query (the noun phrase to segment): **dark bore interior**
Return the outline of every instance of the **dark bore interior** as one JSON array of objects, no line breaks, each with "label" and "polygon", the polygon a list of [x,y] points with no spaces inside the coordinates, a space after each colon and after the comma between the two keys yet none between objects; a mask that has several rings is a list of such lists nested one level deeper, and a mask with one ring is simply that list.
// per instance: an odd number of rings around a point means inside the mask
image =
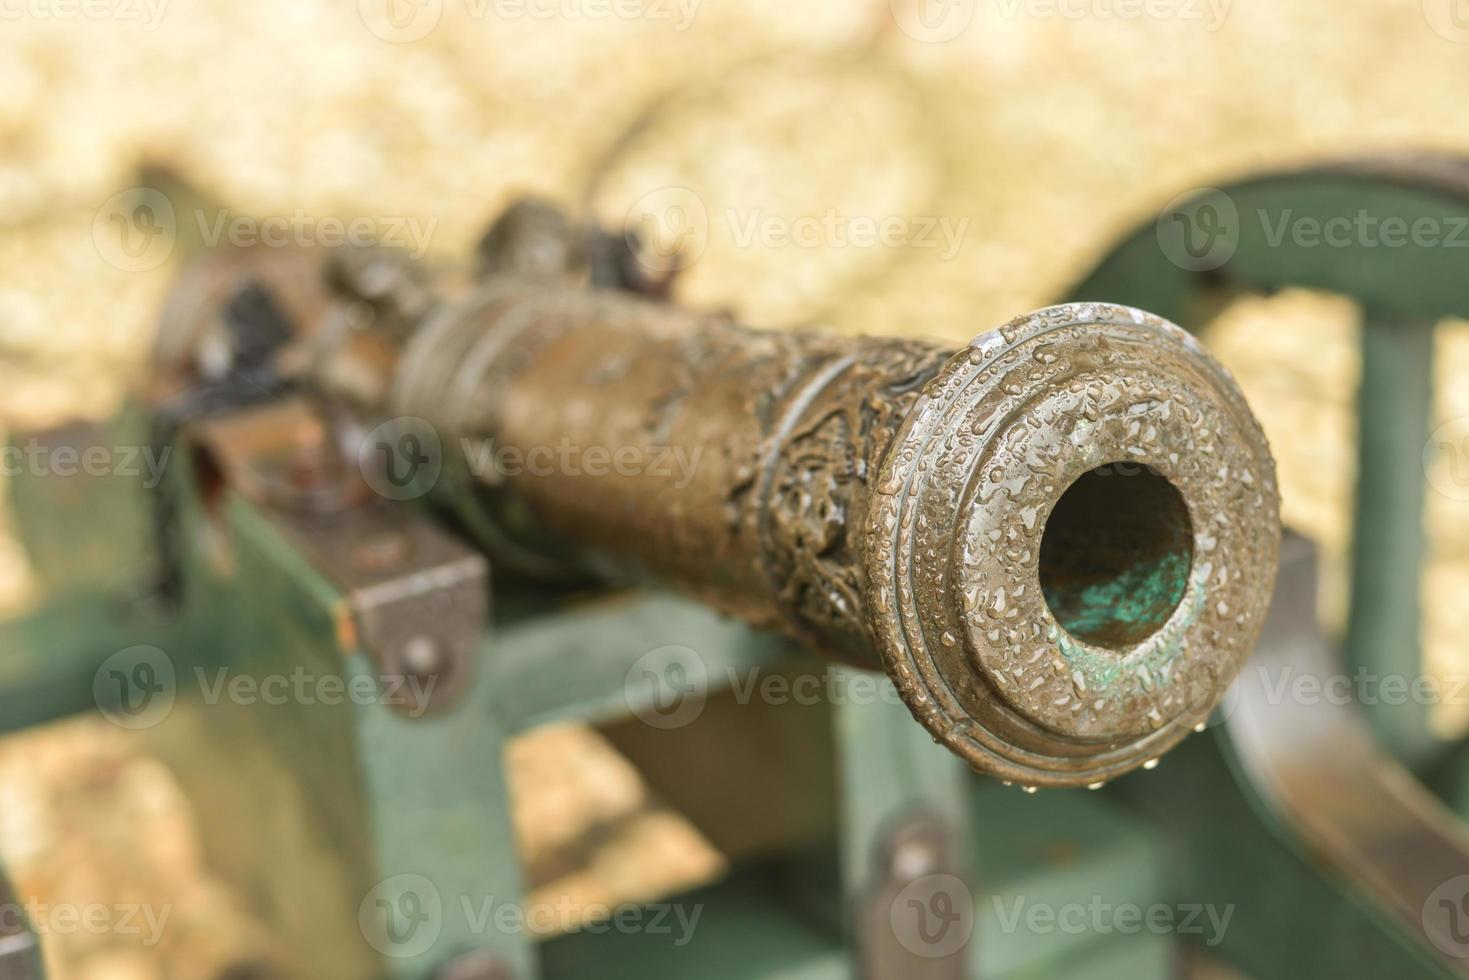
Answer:
[{"label": "dark bore interior", "polygon": [[1065,491],[1046,522],[1040,550],[1039,577],[1044,597],[1057,622],[1072,635],[1090,644],[1119,650],[1142,641],[1162,627],[1183,599],[1193,558],[1193,533],[1186,505],[1176,487],[1150,468],[1119,462],[1084,473]]}]

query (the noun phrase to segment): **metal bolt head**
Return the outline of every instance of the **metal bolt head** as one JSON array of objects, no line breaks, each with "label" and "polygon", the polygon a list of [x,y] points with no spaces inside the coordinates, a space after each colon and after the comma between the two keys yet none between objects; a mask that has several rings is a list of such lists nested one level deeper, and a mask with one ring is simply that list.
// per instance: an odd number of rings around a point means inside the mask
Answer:
[{"label": "metal bolt head", "polygon": [[424,634],[419,634],[412,637],[403,644],[400,655],[400,665],[406,673],[425,679],[438,675],[446,667],[446,659],[441,644],[431,636]]}]

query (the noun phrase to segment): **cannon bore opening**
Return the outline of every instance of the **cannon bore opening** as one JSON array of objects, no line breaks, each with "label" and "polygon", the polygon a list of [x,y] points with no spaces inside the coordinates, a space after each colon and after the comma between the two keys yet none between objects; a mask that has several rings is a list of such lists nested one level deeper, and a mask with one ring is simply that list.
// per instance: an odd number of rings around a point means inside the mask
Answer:
[{"label": "cannon bore opening", "polygon": [[1187,506],[1177,488],[1151,468],[1129,463],[1112,463],[1081,475],[1061,496],[1046,522],[1040,549],[1039,578],[1044,597],[1057,622],[1072,635],[1090,644],[1119,651],[1143,641],[1163,626],[1183,599],[1193,559],[1193,532]]}]

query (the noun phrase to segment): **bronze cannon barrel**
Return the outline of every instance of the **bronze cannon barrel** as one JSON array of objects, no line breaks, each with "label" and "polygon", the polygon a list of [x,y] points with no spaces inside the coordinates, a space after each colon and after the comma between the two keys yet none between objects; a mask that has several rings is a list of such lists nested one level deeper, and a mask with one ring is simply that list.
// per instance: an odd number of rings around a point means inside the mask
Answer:
[{"label": "bronze cannon barrel", "polygon": [[1264,437],[1229,375],[1182,330],[1137,310],[1100,304],[1061,305],[1017,319],[959,350],[920,341],[770,332],[624,295],[493,282],[432,317],[408,344],[392,385],[392,412],[428,420],[461,448],[474,478],[521,503],[538,524],[608,567],[665,581],[730,614],[795,635],[833,657],[887,672],[919,722],[977,768],[1028,784],[1093,784],[1156,758],[1204,720],[1254,646],[1273,583],[1279,530],[1274,467]]},{"label": "bronze cannon barrel", "polygon": [[313,349],[303,381],[371,422],[427,429],[444,454],[437,493],[464,509],[507,561],[558,568],[570,555],[580,566],[664,582],[743,620],[794,635],[829,657],[886,672],[918,721],[977,769],[1029,785],[1093,785],[1156,759],[1206,719],[1255,645],[1272,589],[1280,534],[1274,463],[1263,435],[1231,377],[1184,330],[1136,309],[1091,302],[1047,308],[983,333],[962,349],[914,340],[761,331],[649,298],[532,275],[493,275],[469,288],[399,304],[385,321],[344,329],[339,302],[257,265],[252,274],[272,282]]}]

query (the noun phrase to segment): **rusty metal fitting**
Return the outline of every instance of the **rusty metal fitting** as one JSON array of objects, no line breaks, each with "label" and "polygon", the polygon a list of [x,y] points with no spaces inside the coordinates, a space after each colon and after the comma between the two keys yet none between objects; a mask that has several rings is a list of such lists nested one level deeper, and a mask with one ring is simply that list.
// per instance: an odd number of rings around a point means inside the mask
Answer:
[{"label": "rusty metal fitting", "polygon": [[[1095,785],[1156,758],[1205,720],[1254,646],[1273,583],[1280,524],[1274,466],[1265,439],[1231,378],[1186,332],[1140,311],[1097,303],[1053,307],[1013,321],[958,352],[925,342],[754,331],[729,321],[625,296],[499,280],[436,312],[408,345],[395,378],[391,412],[431,420],[450,446],[464,446],[463,471],[487,493],[535,519],[500,536],[534,552],[538,541],[570,543],[596,568],[665,581],[730,614],[795,635],[830,656],[887,672],[915,716],[942,742],[980,770],[1029,785]],[[579,453],[579,465],[529,466],[559,447]],[[604,460],[621,453],[628,467],[586,465],[592,449]],[[484,465],[508,451],[520,467]]]}]

